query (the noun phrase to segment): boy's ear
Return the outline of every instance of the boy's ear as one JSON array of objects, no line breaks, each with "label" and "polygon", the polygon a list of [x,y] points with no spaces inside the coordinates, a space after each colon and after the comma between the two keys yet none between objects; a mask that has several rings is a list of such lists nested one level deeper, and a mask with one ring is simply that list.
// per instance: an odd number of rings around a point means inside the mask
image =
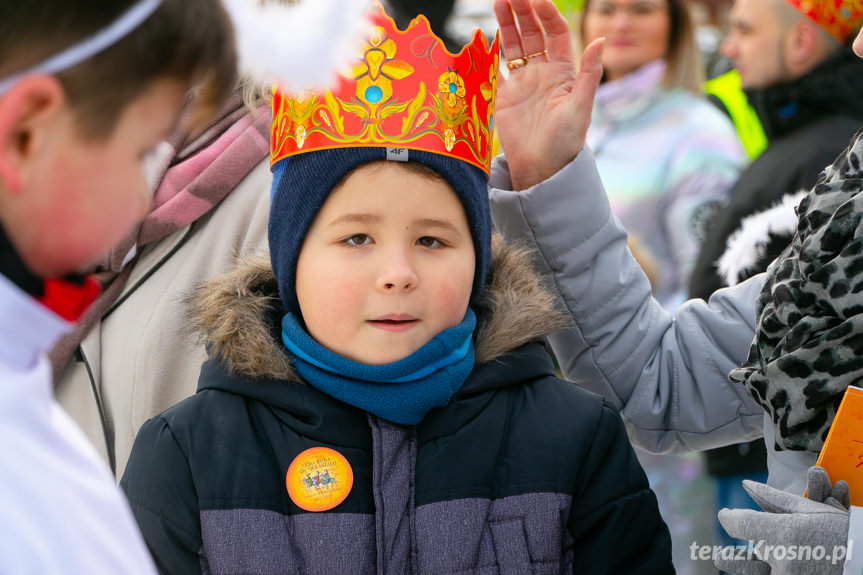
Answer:
[{"label": "boy's ear", "polygon": [[20,192],[23,188],[28,166],[38,151],[43,139],[50,137],[52,120],[65,103],[65,93],[61,83],[56,77],[48,75],[37,75],[22,78],[0,97],[0,185],[13,194]]}]

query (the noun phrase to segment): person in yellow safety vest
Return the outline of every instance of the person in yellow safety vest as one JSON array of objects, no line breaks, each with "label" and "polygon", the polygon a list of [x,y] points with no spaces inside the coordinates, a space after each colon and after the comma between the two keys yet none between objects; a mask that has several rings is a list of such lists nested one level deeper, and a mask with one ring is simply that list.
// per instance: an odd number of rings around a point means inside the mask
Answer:
[{"label": "person in yellow safety vest", "polygon": [[748,102],[745,94],[742,90],[740,77],[737,71],[733,69],[705,82],[704,90],[708,97],[727,112],[750,159],[754,159],[767,147],[767,139],[758,116]]}]

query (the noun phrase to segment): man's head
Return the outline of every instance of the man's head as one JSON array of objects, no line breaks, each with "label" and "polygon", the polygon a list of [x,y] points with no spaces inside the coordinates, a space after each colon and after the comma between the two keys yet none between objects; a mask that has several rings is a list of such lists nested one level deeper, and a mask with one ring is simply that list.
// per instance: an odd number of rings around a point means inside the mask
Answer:
[{"label": "man's head", "polygon": [[[761,89],[800,78],[808,73],[822,62],[842,49],[843,44],[814,20],[798,10],[792,0],[735,0],[730,17],[730,31],[722,46],[722,53],[731,60],[741,77],[741,84],[744,89]],[[852,15],[855,25],[858,17]]]},{"label": "man's head", "polygon": [[171,130],[190,85],[201,81],[201,92],[196,100],[202,115],[214,108],[233,85],[236,69],[231,25],[218,0],[162,0],[156,10],[101,50],[66,69],[41,73],[39,65],[58,55],[69,55],[141,4],[132,0],[85,2],[41,1],[6,3],[0,23],[0,81],[12,78],[0,96],[0,223],[29,269],[40,276],[64,275],[89,265],[126,234],[134,223],[145,214],[150,202],[141,171],[140,160]]}]

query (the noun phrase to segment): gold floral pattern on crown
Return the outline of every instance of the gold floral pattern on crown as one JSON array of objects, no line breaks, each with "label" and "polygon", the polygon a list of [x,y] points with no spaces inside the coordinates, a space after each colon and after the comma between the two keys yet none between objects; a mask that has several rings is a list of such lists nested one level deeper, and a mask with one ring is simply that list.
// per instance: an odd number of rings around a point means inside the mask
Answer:
[{"label": "gold floral pattern on crown", "polygon": [[433,34],[426,18],[422,15],[413,20],[405,31],[400,31],[376,0],[369,9],[369,27],[362,50],[351,69],[340,74],[333,87],[322,93],[311,91],[289,94],[275,89],[272,102],[271,147],[271,165],[289,156],[311,151],[344,147],[393,147],[427,151],[461,159],[489,173],[492,156],[495,96],[499,61],[497,36],[489,47],[480,30],[475,31],[472,42],[455,55],[447,51],[440,39]]}]

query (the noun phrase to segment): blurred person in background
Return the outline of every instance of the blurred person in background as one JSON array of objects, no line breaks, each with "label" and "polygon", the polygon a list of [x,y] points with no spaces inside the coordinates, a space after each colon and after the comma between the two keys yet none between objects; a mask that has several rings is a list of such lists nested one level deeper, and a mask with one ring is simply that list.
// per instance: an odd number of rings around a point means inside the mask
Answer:
[{"label": "blurred person in background", "polygon": [[[318,43],[304,42],[304,55],[291,58],[284,54],[301,54],[278,43],[298,39],[299,33],[284,33],[287,39],[255,44],[256,30],[265,25],[276,25],[284,31],[305,27],[319,18],[337,27],[341,21],[362,30],[354,15],[366,11],[365,0],[305,2],[306,12],[294,12],[298,0],[272,0],[240,12],[232,12],[241,57],[256,54],[255,67],[242,66],[244,80],[236,85],[225,103],[205,124],[191,131],[184,122],[145,159],[152,204],[141,223],[91,267],[103,290],[76,328],[59,341],[51,352],[57,402],[71,415],[119,480],[124,470],[137,430],[148,418],[195,393],[197,377],[207,352],[186,327],[187,296],[195,287],[234,267],[237,262],[266,250],[271,176],[268,159],[270,118],[268,82],[261,78],[273,74],[302,83],[320,73],[326,77],[339,61],[336,45],[326,34],[317,34]],[[260,51],[278,54],[272,61],[261,57]],[[194,111],[193,100],[185,113]],[[243,3],[225,2],[234,7]]]},{"label": "blurred person in background", "polygon": [[109,471],[55,399],[47,352],[59,338],[72,330],[99,294],[99,284],[80,273],[132,228],[151,205],[140,162],[173,128],[188,91],[197,91],[194,126],[221,105],[235,78],[236,60],[231,23],[217,0],[140,0],[77,2],[43,0],[38,3],[6,2],[0,10],[0,318],[0,562],[0,573],[13,574],[118,573],[148,575],[156,572],[125,499],[113,483]]},{"label": "blurred person in background", "polygon": [[[758,116],[767,139],[767,147],[740,176],[732,191],[730,202],[718,211],[709,226],[689,286],[689,296],[706,299],[716,290],[726,285],[717,268],[717,262],[725,251],[729,237],[740,225],[743,218],[779,203],[782,198],[810,188],[823,170],[840,153],[863,119],[863,62],[851,52],[850,42],[860,23],[836,18],[837,3],[825,0],[802,2],[798,0],[736,0],[730,18],[731,31],[722,45],[722,53],[730,59],[739,74],[742,88]],[[762,270],[764,265],[754,267],[741,280]],[[762,258],[765,265],[773,258]],[[774,255],[785,246],[777,246]]]},{"label": "blurred person in background", "polygon": [[607,37],[603,58],[604,77],[598,91],[586,142],[593,151],[614,212],[627,228],[631,236],[656,262],[660,273],[653,289],[658,300],[671,310],[682,302],[689,273],[698,251],[700,235],[713,206],[726,197],[746,159],[730,121],[702,96],[703,71],[695,41],[693,23],[684,0],[587,0],[580,24],[580,36],[585,45],[599,37]]},{"label": "blurred person in background", "polygon": [[[138,428],[154,414],[195,392],[194,380],[206,356],[203,346],[185,329],[185,296],[192,288],[232,267],[236,262],[266,248],[266,228],[269,212],[269,187],[271,179],[268,162],[269,106],[266,100],[250,96],[245,104],[242,88],[237,88],[223,108],[205,128],[190,132],[181,128],[160,145],[147,162],[154,202],[144,221],[102,259],[95,269],[104,291],[74,331],[61,339],[51,352],[58,402],[76,421],[119,479],[122,474]],[[191,382],[186,386],[176,385],[179,380]],[[173,378],[188,373],[192,379]]]}]

